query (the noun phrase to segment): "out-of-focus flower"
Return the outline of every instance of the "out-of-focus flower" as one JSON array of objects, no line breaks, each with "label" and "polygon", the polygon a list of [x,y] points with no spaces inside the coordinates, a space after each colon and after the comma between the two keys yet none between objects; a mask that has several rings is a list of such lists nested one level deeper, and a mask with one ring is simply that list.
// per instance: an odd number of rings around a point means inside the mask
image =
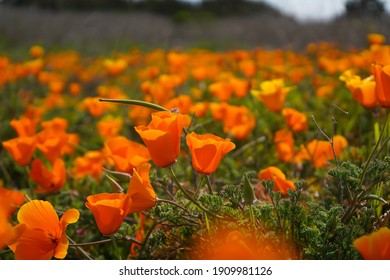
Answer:
[{"label": "out-of-focus flower", "polygon": [[203,237],[197,242],[195,242],[194,254],[193,258],[197,259],[216,260],[275,260],[290,259],[294,258],[291,247],[287,245],[281,246],[277,246],[270,241],[264,239],[260,240],[256,240],[250,230],[237,230],[231,229],[229,230],[220,230],[213,234]]},{"label": "out-of-focus flower", "polygon": [[273,141],[275,143],[278,156],[279,159],[284,162],[292,162],[294,157],[294,142],[293,133],[289,130],[285,129],[281,129],[277,131],[276,130]]},{"label": "out-of-focus flower", "polygon": [[1,197],[0,204],[0,208],[3,210],[7,217],[11,216],[13,214],[17,207],[21,206],[25,201],[25,196],[20,192],[16,190],[8,189],[0,186],[0,199]]},{"label": "out-of-focus flower", "polygon": [[353,241],[353,245],[360,253],[364,259],[369,260],[390,260],[390,229],[386,227],[379,228],[379,230],[367,235],[362,236],[358,238]]},{"label": "out-of-focus flower", "polygon": [[45,52],[44,48],[41,46],[37,45],[33,45],[29,50],[29,52],[32,58],[38,58],[43,56]]},{"label": "out-of-focus flower", "polygon": [[288,189],[295,190],[295,187],[293,182],[289,180],[286,179],[286,175],[278,168],[274,166],[270,166],[264,169],[263,169],[258,172],[258,179],[261,180],[270,180],[274,182],[274,186],[273,187],[274,191],[279,191],[283,195],[289,194],[288,193]]},{"label": "out-of-focus flower", "polygon": [[17,217],[19,224],[14,227],[16,238],[9,246],[14,253],[17,260],[49,260],[54,256],[55,258],[62,259],[66,257],[69,242],[66,233],[67,226],[78,221],[79,217],[79,211],[75,209],[70,209],[65,212],[60,219],[50,202],[39,200],[33,200],[23,205],[19,210]]},{"label": "out-of-focus flower", "polygon": [[376,87],[375,89],[379,104],[382,107],[389,108],[390,106],[390,65],[383,66],[378,64],[373,64],[372,67],[376,83]]},{"label": "out-of-focus flower", "polygon": [[[312,140],[296,154],[295,159],[294,157],[295,162],[299,163],[303,161],[303,160],[307,160],[312,162],[314,167],[317,168],[324,166],[328,161],[334,158],[334,153],[333,155],[332,147],[329,141]],[[343,136],[339,135],[335,135],[333,138],[333,143],[336,156],[337,156],[348,146],[348,142]]]},{"label": "out-of-focus flower", "polygon": [[3,141],[2,143],[4,148],[9,152],[12,157],[19,165],[24,166],[28,164],[31,160],[35,151],[36,145],[36,141],[35,137],[16,137],[18,138],[14,138],[7,141]]},{"label": "out-of-focus flower", "polygon": [[101,233],[107,235],[114,233],[118,230],[129,211],[132,204],[132,200],[128,194],[118,193],[101,193],[99,194],[91,195],[87,197],[86,207],[91,210],[94,216],[97,225]]},{"label": "out-of-focus flower", "polygon": [[367,38],[369,45],[382,45],[384,44],[386,39],[384,35],[377,33],[371,33],[367,35]]},{"label": "out-of-focus flower", "polygon": [[154,163],[160,167],[167,167],[173,164],[176,160],[180,153],[180,140],[183,128],[190,124],[190,117],[186,115],[173,113],[166,111],[159,111],[161,112],[152,113],[152,119],[147,126],[139,126],[135,127],[136,132],[138,133],[147,147]]},{"label": "out-of-focus flower", "polygon": [[32,136],[35,134],[37,126],[37,123],[33,120],[29,118],[23,117],[17,120],[18,119],[15,119],[11,120],[10,123],[11,127],[16,131],[19,137],[27,137]]},{"label": "out-of-focus flower", "polygon": [[120,117],[115,117],[109,116],[100,120],[97,124],[97,128],[99,133],[103,138],[108,139],[118,136],[123,125],[123,119]]},{"label": "out-of-focus flower", "polygon": [[110,75],[116,76],[124,72],[128,66],[127,61],[121,58],[117,58],[119,59],[106,59],[103,61],[103,65],[107,71]]},{"label": "out-of-focus flower", "polygon": [[292,108],[284,108],[282,111],[282,115],[284,116],[287,126],[291,128],[294,132],[303,132],[307,130],[308,126],[307,118],[306,115]]},{"label": "out-of-focus flower", "polygon": [[372,76],[362,80],[360,76],[354,75],[351,71],[347,70],[340,76],[340,80],[344,81],[347,87],[352,94],[352,98],[358,102],[363,106],[367,108],[373,108],[378,105],[378,101],[377,96],[375,90],[376,86],[376,82],[374,81]]},{"label": "out-of-focus flower", "polygon": [[50,193],[58,191],[65,183],[66,179],[66,171],[65,164],[62,159],[56,159],[53,163],[50,170],[46,167],[40,159],[34,159],[31,164],[30,177],[33,181],[41,187],[41,188],[35,190],[35,192],[40,193]]},{"label": "out-of-focus flower", "polygon": [[192,157],[192,165],[194,169],[198,172],[202,174],[209,174],[214,173],[218,166],[222,158],[229,152],[235,148],[235,144],[229,139],[224,139],[214,135],[210,134],[199,135],[193,132],[186,136],[187,145],[191,153]]},{"label": "out-of-focus flower", "polygon": [[284,80],[282,79],[274,79],[272,80],[264,81],[260,83],[260,90],[252,90],[251,93],[262,101],[265,106],[272,112],[280,112],[283,107],[286,96],[291,91],[292,87],[285,87]]},{"label": "out-of-focus flower", "polygon": [[151,157],[148,148],[141,144],[134,141],[130,140],[122,136],[118,136],[107,140],[104,145],[107,157],[112,160],[114,164],[117,171],[124,172],[132,174],[134,168],[139,165],[146,162],[150,161]]},{"label": "out-of-focus flower", "polygon": [[81,178],[89,175],[97,180],[98,180],[103,172],[103,165],[105,162],[105,157],[102,151],[87,151],[83,156],[77,157],[74,161],[74,166],[72,170],[72,175],[73,173],[76,178]]}]

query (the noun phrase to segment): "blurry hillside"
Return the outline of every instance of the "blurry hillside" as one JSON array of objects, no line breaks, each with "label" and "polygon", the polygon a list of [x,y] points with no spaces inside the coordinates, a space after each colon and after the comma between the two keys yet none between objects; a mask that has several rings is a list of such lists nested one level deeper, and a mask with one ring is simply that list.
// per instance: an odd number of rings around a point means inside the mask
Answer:
[{"label": "blurry hillside", "polygon": [[0,49],[24,47],[34,44],[41,44],[46,47],[68,48],[72,47],[87,51],[97,51],[128,48],[130,46],[172,48],[202,47],[223,49],[236,48],[253,48],[257,47],[302,49],[310,42],[329,41],[348,47],[365,47],[367,33],[381,33],[390,39],[390,16],[384,12],[383,7],[372,4],[381,2],[372,0],[350,1],[345,14],[330,22],[322,22],[300,23],[280,13],[263,3],[255,3],[242,0],[206,0],[196,6],[173,0],[162,1],[158,0],[133,1],[127,0],[88,0],[84,1],[70,0],[4,0],[0,6]]}]

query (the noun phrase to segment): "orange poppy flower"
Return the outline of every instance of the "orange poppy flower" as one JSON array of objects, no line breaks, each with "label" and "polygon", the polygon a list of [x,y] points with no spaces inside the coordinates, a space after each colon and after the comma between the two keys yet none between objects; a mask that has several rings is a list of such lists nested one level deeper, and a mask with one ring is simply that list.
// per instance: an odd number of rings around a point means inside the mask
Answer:
[{"label": "orange poppy flower", "polygon": [[64,150],[68,143],[68,137],[66,132],[58,129],[54,129],[47,127],[36,134],[37,143],[37,147],[45,156],[49,161],[53,163],[57,159],[61,157],[64,153]]},{"label": "orange poppy flower", "polygon": [[16,131],[19,137],[27,137],[32,136],[34,135],[36,131],[37,123],[31,119],[29,118],[23,117],[18,120],[16,119],[11,120],[10,123],[11,127]]},{"label": "orange poppy flower", "polygon": [[251,93],[255,96],[259,98],[267,108],[273,112],[279,112],[283,107],[284,102],[287,95],[290,91],[292,87],[285,87],[284,81],[281,79],[272,79],[274,80],[265,81],[260,84],[260,90],[252,90]]},{"label": "orange poppy flower", "polygon": [[7,212],[6,210],[7,217],[11,216],[16,209],[18,207],[24,203],[25,201],[25,196],[21,193],[18,191],[10,189],[4,188],[0,186],[0,198],[5,200],[0,200],[0,210],[1,208],[6,209],[2,207],[1,203],[7,203],[3,205],[7,205]]},{"label": "orange poppy flower", "polygon": [[110,75],[116,76],[124,72],[128,66],[127,61],[121,58],[117,58],[119,59],[105,59],[103,62],[103,64],[107,71]]},{"label": "orange poppy flower", "polygon": [[118,117],[115,118],[111,116],[109,116],[97,122],[97,128],[100,135],[105,139],[112,138],[118,135],[123,126],[123,122],[122,118]]},{"label": "orange poppy flower", "polygon": [[390,65],[383,66],[378,64],[373,64],[372,67],[376,83],[376,89],[375,89],[378,100],[379,103],[381,107],[389,108],[390,106]]},{"label": "orange poppy flower", "polygon": [[7,216],[2,212],[0,210],[0,251],[9,243],[12,238],[13,238],[14,234],[12,226],[8,220]]},{"label": "orange poppy flower", "polygon": [[43,163],[40,159],[34,159],[31,165],[31,169],[29,174],[32,181],[39,185],[41,188],[34,191],[40,193],[50,193],[54,192],[58,190],[65,184],[66,178],[66,171],[65,164],[62,159],[57,159],[53,162],[52,169],[53,170],[49,170]]},{"label": "orange poppy flower", "polygon": [[283,195],[289,194],[288,193],[288,189],[295,190],[295,187],[293,182],[289,180],[286,179],[286,175],[278,168],[274,166],[271,166],[266,168],[259,171],[258,174],[258,179],[261,180],[270,180],[274,182],[274,186],[273,187],[274,191],[279,191]]},{"label": "orange poppy flower", "polygon": [[103,166],[105,162],[105,157],[101,151],[87,151],[83,156],[79,157],[77,157],[74,161],[74,167],[72,170],[72,175],[73,173],[76,178],[81,178],[86,176],[89,175],[94,178],[98,180],[103,172]]},{"label": "orange poppy flower", "polygon": [[94,217],[99,230],[102,234],[109,235],[116,232],[118,230],[129,211],[132,204],[132,199],[128,194],[118,193],[101,193],[99,194],[91,195],[87,197],[86,207],[92,211]]},{"label": "orange poppy flower", "polygon": [[20,223],[15,226],[16,240],[8,247],[14,252],[16,260],[49,260],[54,256],[55,258],[62,259],[66,257],[69,242],[66,233],[67,226],[78,221],[79,217],[79,211],[75,209],[70,209],[65,212],[60,219],[50,202],[39,200],[33,200],[23,205],[18,212],[17,218]]},{"label": "orange poppy flower", "polygon": [[151,166],[149,163],[145,163],[138,166],[133,170],[133,174],[130,181],[127,193],[132,199],[132,204],[127,214],[143,211],[151,208],[155,205],[157,200],[155,192],[150,182],[149,175],[149,171]]},{"label": "orange poppy flower", "polygon": [[215,97],[219,100],[223,102],[225,102],[229,100],[233,93],[233,88],[230,83],[231,82],[225,81],[218,81],[209,85],[208,89],[212,94]]},{"label": "orange poppy flower", "polygon": [[371,33],[367,35],[367,38],[369,45],[383,45],[385,42],[385,37],[381,34],[375,33]]},{"label": "orange poppy flower", "polygon": [[357,249],[364,259],[369,260],[390,260],[390,229],[386,227],[383,227],[378,230],[368,235],[361,236],[353,241],[353,246]]},{"label": "orange poppy flower", "polygon": [[352,94],[352,98],[358,102],[363,106],[367,108],[373,108],[378,105],[378,101],[377,96],[375,91],[376,83],[373,79],[373,75],[363,80],[359,76],[354,74],[351,70],[347,70],[340,76],[340,80],[345,82],[347,87]]},{"label": "orange poppy flower", "polygon": [[128,139],[122,136],[118,136],[107,140],[104,145],[106,154],[108,158],[112,160],[114,164],[117,171],[124,172],[132,174],[133,168],[143,163],[150,161],[151,157],[148,148],[141,144]]},{"label": "orange poppy flower", "polygon": [[[313,162],[313,167],[318,168],[324,166],[330,160],[334,158],[334,153],[333,155],[332,147],[329,141],[311,140],[306,146],[301,148],[301,149],[297,154],[294,161],[298,163],[304,160],[308,160]],[[333,138],[334,145],[334,149],[337,157],[348,145],[348,142],[343,136],[339,135],[335,135]]]},{"label": "orange poppy flower", "polygon": [[28,164],[31,160],[35,151],[36,144],[36,140],[35,137],[18,137],[7,141],[3,141],[2,143],[4,148],[9,152],[12,157],[19,165],[24,166]]},{"label": "orange poppy flower", "polygon": [[284,117],[288,127],[289,127],[295,132],[303,132],[307,130],[308,128],[308,124],[306,115],[292,108],[285,108],[282,110],[282,114]]},{"label": "orange poppy flower", "polygon": [[33,45],[29,50],[30,55],[34,58],[37,58],[42,57],[45,51],[43,47],[38,45]]},{"label": "orange poppy flower", "polygon": [[294,157],[294,141],[293,134],[290,130],[284,129],[282,129],[275,132],[274,138],[273,140],[276,146],[276,149],[278,156],[279,159],[284,162],[292,162]]},{"label": "orange poppy flower", "polygon": [[229,152],[235,148],[235,144],[229,139],[224,139],[214,135],[210,134],[199,135],[193,132],[186,136],[186,140],[187,144],[192,156],[192,165],[196,171],[202,174],[209,174],[214,173],[220,162],[223,157]]},{"label": "orange poppy flower", "polygon": [[255,118],[248,108],[244,106],[234,106],[228,105],[226,109],[225,114],[223,118],[223,128],[224,132],[230,134],[234,138],[238,140],[243,140],[247,139],[250,134],[255,126]]},{"label": "orange poppy flower", "polygon": [[190,122],[190,117],[186,115],[178,114],[166,111],[160,111],[152,114],[152,119],[148,126],[139,126],[135,127],[136,132],[138,133],[148,148],[153,161],[158,167],[168,167],[174,163],[180,152],[180,138],[184,127],[188,126]]}]

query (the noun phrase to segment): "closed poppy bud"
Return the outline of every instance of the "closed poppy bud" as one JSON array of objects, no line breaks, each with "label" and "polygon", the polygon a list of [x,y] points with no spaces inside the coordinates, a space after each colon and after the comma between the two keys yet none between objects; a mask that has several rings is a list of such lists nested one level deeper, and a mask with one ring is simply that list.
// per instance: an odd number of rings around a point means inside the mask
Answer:
[{"label": "closed poppy bud", "polygon": [[288,193],[288,189],[295,190],[295,187],[292,181],[286,179],[286,175],[278,168],[273,166],[270,166],[270,167],[263,169],[258,172],[258,176],[259,180],[270,180],[274,182],[274,186],[273,187],[274,191],[279,191],[283,195],[289,194]]},{"label": "closed poppy bud", "polygon": [[373,64],[372,67],[376,83],[376,87],[375,89],[378,100],[379,103],[381,107],[389,108],[390,106],[390,65],[383,66],[378,64]]},{"label": "closed poppy bud", "polygon": [[183,128],[189,125],[190,121],[189,116],[165,111],[160,111],[152,114],[152,119],[148,126],[143,126],[143,125],[135,127],[136,132],[138,133],[147,147],[154,163],[160,167],[168,167],[174,163],[179,155],[180,151],[180,139]]},{"label": "closed poppy bud", "polygon": [[390,260],[390,228],[383,227],[377,231],[367,235],[362,236],[353,241],[353,246],[357,249],[364,259],[369,260]]},{"label": "closed poppy bud", "polygon": [[28,164],[31,160],[35,150],[36,145],[36,141],[35,137],[17,137],[19,138],[14,138],[10,140],[2,142],[4,148],[10,153],[12,157],[19,165],[24,166]]},{"label": "closed poppy bud", "polygon": [[132,200],[128,194],[118,193],[101,193],[99,194],[91,195],[87,197],[86,207],[91,210],[94,216],[97,225],[101,233],[107,235],[114,233],[118,230],[129,211],[132,204]]},{"label": "closed poppy bud", "polygon": [[54,256],[55,258],[62,259],[66,256],[69,243],[66,233],[67,226],[78,221],[79,217],[79,211],[75,209],[70,209],[65,212],[60,219],[50,202],[39,200],[32,200],[22,206],[19,210],[17,217],[19,224],[14,228],[16,237],[8,247],[14,252],[16,260],[49,260]]},{"label": "closed poppy bud", "polygon": [[250,205],[254,204],[257,200],[254,194],[253,188],[252,184],[249,179],[247,173],[244,173],[244,177],[243,178],[244,182],[243,187],[243,202],[248,205]]},{"label": "closed poppy bud", "polygon": [[235,148],[235,144],[230,141],[230,139],[224,139],[214,135],[210,134],[199,135],[193,132],[186,136],[186,140],[187,144],[192,156],[192,165],[196,171],[202,174],[209,174],[214,173],[220,162],[223,157],[229,152]]},{"label": "closed poppy bud", "polygon": [[141,211],[147,210],[155,206],[157,200],[155,192],[150,182],[149,177],[149,171],[151,166],[148,162],[140,165],[136,168],[134,168],[127,194],[131,197],[132,201],[132,205],[128,213],[140,212]]}]

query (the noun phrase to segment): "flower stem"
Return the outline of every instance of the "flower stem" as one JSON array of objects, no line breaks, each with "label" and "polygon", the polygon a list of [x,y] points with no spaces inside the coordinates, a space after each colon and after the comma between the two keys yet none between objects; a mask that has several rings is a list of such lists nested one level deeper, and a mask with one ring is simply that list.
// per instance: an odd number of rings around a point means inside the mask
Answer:
[{"label": "flower stem", "polygon": [[210,175],[205,175],[208,188],[209,194],[213,195],[211,194],[213,194],[212,185],[210,178]]},{"label": "flower stem", "polygon": [[118,103],[123,104],[136,105],[140,106],[145,107],[159,111],[169,111],[169,110],[159,105],[152,103],[144,101],[139,100],[121,99],[114,99],[100,98],[99,101],[103,102],[107,102]]},{"label": "flower stem", "polygon": [[211,215],[215,215],[215,214],[211,212],[204,207],[189,194],[181,185],[175,174],[172,165],[169,169],[174,180],[179,189],[180,189],[187,198],[188,199],[204,212]]}]

